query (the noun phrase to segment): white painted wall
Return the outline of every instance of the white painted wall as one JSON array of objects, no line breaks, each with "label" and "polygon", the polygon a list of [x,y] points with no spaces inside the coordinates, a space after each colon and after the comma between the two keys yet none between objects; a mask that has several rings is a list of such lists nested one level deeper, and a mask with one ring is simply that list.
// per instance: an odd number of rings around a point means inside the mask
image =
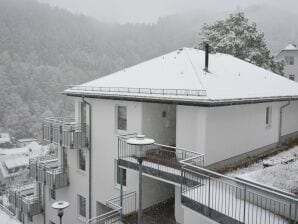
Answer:
[{"label": "white painted wall", "polygon": [[[176,106],[174,105],[157,104],[151,103],[142,103],[142,133],[151,138],[155,139],[155,141],[161,144],[170,145],[175,145],[176,141]],[[166,115],[164,118],[162,115],[165,111]]]},{"label": "white painted wall", "polygon": [[[298,131],[298,101],[291,101],[290,105],[284,109],[283,116],[282,136],[283,135],[285,135],[293,133]],[[284,105],[287,103],[285,102],[281,104]],[[298,62],[298,57],[297,59],[297,64]]]},{"label": "white painted wall", "polygon": [[177,105],[176,129],[176,143],[177,147],[181,147],[190,150],[202,153],[205,153],[206,135],[206,109],[204,108],[189,106],[185,106]]},{"label": "white painted wall", "polygon": [[294,51],[291,50],[287,51],[283,51],[277,56],[277,60],[281,61],[284,60],[285,62],[285,57],[288,56],[293,56],[294,58],[294,65],[285,65],[284,68],[284,76],[288,78],[289,78],[289,75],[295,75],[295,80],[297,83],[298,79],[298,51]]},{"label": "white painted wall", "polygon": [[185,207],[184,208],[184,224],[216,224],[218,223],[210,219],[205,216],[201,215],[201,214],[191,210]]},{"label": "white painted wall", "polygon": [[[206,152],[206,164],[211,164],[226,159],[275,143],[278,141],[279,113],[280,103],[263,103],[259,104],[240,105],[221,107],[209,108],[207,112]],[[266,127],[266,106],[272,106],[272,122],[270,127]]]}]

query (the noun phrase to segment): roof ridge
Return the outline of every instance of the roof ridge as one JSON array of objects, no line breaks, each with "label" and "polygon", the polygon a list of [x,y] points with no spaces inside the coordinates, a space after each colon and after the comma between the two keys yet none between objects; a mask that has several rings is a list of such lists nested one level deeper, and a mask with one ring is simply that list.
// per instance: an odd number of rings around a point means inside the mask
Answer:
[{"label": "roof ridge", "polygon": [[198,80],[203,88],[206,92],[206,95],[209,100],[210,100],[210,97],[209,99],[207,91],[204,85],[203,84],[202,80],[201,80],[197,71],[191,59],[186,50],[184,50],[185,53],[192,67],[192,68],[194,71]]}]

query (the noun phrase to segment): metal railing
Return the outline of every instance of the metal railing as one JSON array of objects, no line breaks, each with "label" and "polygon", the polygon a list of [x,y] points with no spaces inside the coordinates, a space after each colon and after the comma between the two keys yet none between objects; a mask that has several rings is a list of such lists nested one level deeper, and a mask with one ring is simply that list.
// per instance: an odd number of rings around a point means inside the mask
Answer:
[{"label": "metal railing", "polygon": [[130,193],[124,194],[122,200],[122,206],[120,205],[121,203],[121,198],[119,197],[114,197],[106,201],[106,206],[110,208],[111,210],[94,218],[87,221],[86,224],[121,224],[121,217],[126,216],[136,212],[136,192],[132,192]]},{"label": "metal railing", "polygon": [[8,209],[10,208],[6,208],[4,205],[0,204],[0,210],[6,214],[12,219],[15,220],[16,223],[20,222],[19,221],[15,216],[13,212]]},{"label": "metal railing", "polygon": [[122,208],[122,213],[124,216],[136,212],[136,192],[132,192],[124,194],[123,193],[122,202],[122,206],[121,205],[121,198],[119,197],[115,197],[108,200],[107,203],[112,203]]},{"label": "metal railing", "polygon": [[[181,169],[182,167],[180,162],[185,160],[189,160],[193,164],[199,166],[204,166],[204,156],[203,154],[176,147],[169,146],[155,143],[151,145],[147,148],[146,155],[143,162],[144,172],[146,172],[152,169],[152,175],[156,175],[156,176],[161,174],[160,172],[167,173],[168,174],[175,175],[180,177],[181,173]],[[122,161],[123,166],[123,161],[132,163],[137,164],[137,160],[135,156],[135,147],[127,144],[127,139],[136,136],[136,134],[132,134],[124,136],[118,136],[118,159]],[[153,170],[160,171],[155,173]],[[181,182],[177,180],[177,182]]]},{"label": "metal railing", "polygon": [[28,216],[32,216],[40,214],[42,211],[42,203],[41,198],[39,194],[36,194],[35,189],[36,185],[34,184],[30,184],[26,185],[21,185],[8,190],[8,200],[10,204],[14,209],[14,210],[17,209],[21,212],[27,214]]},{"label": "metal railing", "polygon": [[46,118],[43,122],[43,139],[48,142],[62,145],[63,146],[69,148],[86,148],[88,145],[88,140],[86,130],[86,124],[84,123],[77,123],[73,117],[68,117],[64,118],[58,117],[53,117],[51,118]]},{"label": "metal railing", "polygon": [[142,95],[152,95],[173,96],[206,96],[206,90],[188,89],[169,89],[147,88],[142,88],[120,87],[104,87],[86,86],[82,86],[72,85],[74,86],[69,86],[69,90],[68,88],[65,92],[78,93],[87,93],[94,94],[98,93],[113,94],[126,94],[133,95],[137,94]]},{"label": "metal railing", "polygon": [[[186,160],[182,162],[183,166],[182,171],[182,179],[186,180],[182,182],[182,186],[181,196],[183,205],[192,209],[220,223],[234,223],[257,224],[282,224],[289,223],[294,224],[298,223],[298,201],[297,197],[286,194],[278,193],[274,189],[264,188],[258,185],[252,184],[228,177],[192,164]],[[191,186],[186,183],[190,180],[197,184]]]},{"label": "metal railing", "polygon": [[30,159],[29,164],[29,174],[32,178],[41,183],[45,184],[51,188],[52,189],[58,189],[66,187],[69,185],[69,171],[67,166],[59,166],[58,164],[58,160],[56,157],[50,156],[44,156],[46,157],[41,157]]}]

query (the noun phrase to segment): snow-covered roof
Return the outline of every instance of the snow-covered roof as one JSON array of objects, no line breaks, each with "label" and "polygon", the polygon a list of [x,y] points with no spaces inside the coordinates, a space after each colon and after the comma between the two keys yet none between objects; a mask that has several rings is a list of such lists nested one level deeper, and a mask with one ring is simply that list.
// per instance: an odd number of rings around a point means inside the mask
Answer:
[{"label": "snow-covered roof", "polygon": [[295,44],[291,44],[287,45],[285,49],[283,50],[298,50]]},{"label": "snow-covered roof", "polygon": [[19,139],[16,141],[22,143],[29,142],[37,141],[37,139],[32,138],[28,138],[26,139]]},{"label": "snow-covered roof", "polygon": [[0,144],[7,143],[11,143],[11,139],[9,133],[0,133]]},{"label": "snow-covered roof", "polygon": [[36,142],[32,142],[26,146],[22,148],[18,148],[4,149],[0,149],[0,155],[12,155],[27,154],[31,155],[38,154],[42,154],[43,152],[43,147]]},{"label": "snow-covered roof", "polygon": [[7,168],[7,169],[11,169],[21,167],[28,166],[29,164],[29,157],[23,156],[22,157],[10,159],[8,159],[3,162]]},{"label": "snow-covered roof", "polygon": [[81,96],[105,98],[112,98],[138,100],[153,100],[178,101],[198,103],[235,102],[261,100],[275,100],[298,99],[298,85],[297,83],[274,73],[232,56],[218,53],[209,55],[209,72],[204,71],[205,63],[205,52],[197,49],[189,48],[184,48],[165,55],[161,56],[131,67],[78,86],[74,86],[64,91],[65,94],[73,96]]}]

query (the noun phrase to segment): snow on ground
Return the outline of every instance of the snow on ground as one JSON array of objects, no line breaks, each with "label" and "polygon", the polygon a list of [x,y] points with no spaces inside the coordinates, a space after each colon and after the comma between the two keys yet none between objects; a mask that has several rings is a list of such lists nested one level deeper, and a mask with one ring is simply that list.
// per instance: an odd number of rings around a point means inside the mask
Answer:
[{"label": "snow on ground", "polygon": [[[277,188],[281,190],[286,191],[290,193],[298,193],[298,146],[295,147],[259,162],[251,165],[245,168],[241,168],[231,172],[227,174],[228,176],[239,177],[246,180],[258,182],[262,184]],[[268,167],[264,168],[263,164],[271,165]]]},{"label": "snow on ground", "polygon": [[[266,200],[265,208],[260,207],[252,203],[248,202],[244,203],[244,201],[238,197],[237,198],[236,188],[231,186],[232,185],[221,184],[217,181],[212,181],[211,179],[210,186],[206,184],[194,187],[182,193],[183,195],[197,202],[213,209],[220,213],[232,218],[240,222],[244,222],[250,224],[287,224],[289,223],[286,218],[284,218],[275,213],[271,212],[268,208],[268,204]],[[267,201],[271,204],[270,200]],[[209,190],[210,192],[210,198],[209,195]]]},{"label": "snow on ground", "polygon": [[2,206],[0,206],[0,223],[3,224],[21,224],[21,222],[20,222],[11,214],[10,213],[7,209]]}]

